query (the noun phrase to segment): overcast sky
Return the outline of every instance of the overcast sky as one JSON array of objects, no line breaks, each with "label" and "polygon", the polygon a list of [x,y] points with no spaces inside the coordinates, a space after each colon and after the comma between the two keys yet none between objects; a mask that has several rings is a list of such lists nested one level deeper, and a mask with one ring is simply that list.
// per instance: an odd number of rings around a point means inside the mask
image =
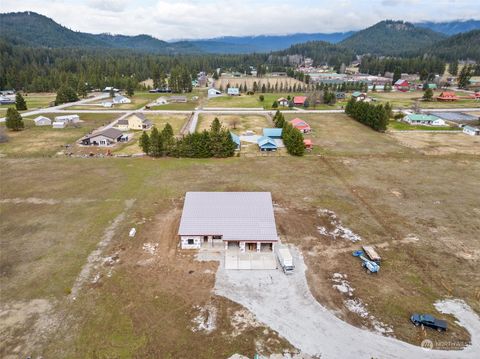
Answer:
[{"label": "overcast sky", "polygon": [[399,19],[413,22],[425,20],[440,21],[459,19],[480,18],[480,0],[305,0],[301,1],[289,0],[236,0],[139,0],[0,0],[0,12],[23,11],[34,11],[52,18],[57,22],[73,30],[94,33],[106,32],[131,35],[148,34],[163,40],[194,38],[207,38],[231,35],[285,34],[303,32],[307,33],[322,32],[327,33],[362,29],[384,19]]}]

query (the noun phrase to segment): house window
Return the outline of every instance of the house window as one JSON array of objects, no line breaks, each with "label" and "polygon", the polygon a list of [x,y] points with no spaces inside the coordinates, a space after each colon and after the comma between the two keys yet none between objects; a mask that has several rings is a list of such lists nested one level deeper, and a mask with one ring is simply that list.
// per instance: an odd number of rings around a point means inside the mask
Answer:
[{"label": "house window", "polygon": [[208,236],[203,236],[203,240],[204,242],[208,242]]},{"label": "house window", "polygon": [[194,243],[194,239],[189,238],[188,240],[187,238],[187,244],[189,245],[193,245]]},{"label": "house window", "polygon": [[222,236],[220,235],[215,235],[211,237],[214,239],[222,239]]},{"label": "house window", "polygon": [[106,141],[105,140],[101,140],[100,143],[101,145],[105,145],[106,143]]}]

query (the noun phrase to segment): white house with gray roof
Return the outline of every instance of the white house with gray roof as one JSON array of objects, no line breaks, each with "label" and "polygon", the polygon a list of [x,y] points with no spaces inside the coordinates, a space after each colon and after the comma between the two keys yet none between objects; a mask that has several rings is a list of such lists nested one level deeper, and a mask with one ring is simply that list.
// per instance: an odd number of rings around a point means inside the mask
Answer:
[{"label": "white house with gray roof", "polygon": [[186,195],[178,233],[182,249],[198,249],[205,247],[223,246],[226,252],[239,253],[252,252],[256,253],[267,252],[272,254],[278,241],[278,237],[276,227],[271,194],[270,192],[187,192]]}]

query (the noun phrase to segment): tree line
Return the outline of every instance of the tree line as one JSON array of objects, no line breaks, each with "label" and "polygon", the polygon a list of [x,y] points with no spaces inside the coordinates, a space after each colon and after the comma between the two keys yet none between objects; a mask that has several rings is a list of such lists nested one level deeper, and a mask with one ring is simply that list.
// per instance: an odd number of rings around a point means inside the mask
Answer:
[{"label": "tree line", "polygon": [[230,157],[234,155],[236,147],[235,143],[232,139],[230,132],[222,126],[218,118],[215,118],[210,127],[210,129],[185,135],[183,138],[175,138],[173,132],[171,125],[167,123],[161,132],[154,126],[149,135],[147,132],[143,132],[140,138],[139,143],[144,153],[153,157],[161,157],[165,156],[176,157],[199,158],[207,158],[214,157],[221,158]]},{"label": "tree line", "polygon": [[293,127],[291,123],[285,120],[283,113],[277,110],[273,118],[274,123],[276,128],[282,128],[282,139],[286,149],[289,154],[295,156],[303,156],[305,152],[305,148],[304,139],[302,133],[297,128]]},{"label": "tree line", "polygon": [[355,98],[351,98],[348,102],[345,108],[345,113],[357,121],[370,127],[376,131],[380,132],[384,132],[386,131],[389,119],[392,113],[392,109],[389,103],[385,104],[386,105],[378,104],[378,105],[361,101],[357,101]]}]

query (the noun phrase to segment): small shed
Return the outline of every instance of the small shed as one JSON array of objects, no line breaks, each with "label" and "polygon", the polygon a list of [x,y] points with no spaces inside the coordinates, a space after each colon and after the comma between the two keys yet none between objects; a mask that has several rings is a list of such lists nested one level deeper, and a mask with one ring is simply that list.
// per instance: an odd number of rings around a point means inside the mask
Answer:
[{"label": "small shed", "polygon": [[287,107],[289,106],[289,102],[288,99],[282,97],[278,99],[277,98],[277,102],[279,106]]},{"label": "small shed", "polygon": [[353,98],[357,101],[365,101],[367,99],[367,95],[368,94],[364,93],[358,91],[356,91],[352,93],[352,98]]},{"label": "small shed", "polygon": [[394,86],[397,90],[405,92],[406,91],[408,91],[410,86],[408,81],[403,79],[398,79],[394,84]]},{"label": "small shed", "polygon": [[58,121],[54,121],[52,124],[52,128],[57,129],[62,129],[66,127],[66,122]]},{"label": "small shed", "polygon": [[80,122],[80,119],[79,115],[73,114],[72,115],[56,116],[54,119],[55,122],[59,122],[74,123]]},{"label": "small shed", "polygon": [[260,149],[260,151],[276,151],[277,149],[277,145],[275,140],[269,137],[263,136],[258,139],[257,143]]},{"label": "small shed", "polygon": [[167,99],[165,97],[161,97],[157,99],[156,98],[155,104],[158,105],[164,105],[168,103]]},{"label": "small shed", "polygon": [[263,131],[263,135],[264,137],[268,137],[274,139],[281,139],[283,130],[282,128],[264,128]]},{"label": "small shed", "polygon": [[303,141],[306,149],[309,150],[313,149],[313,144],[311,139],[304,139]]},{"label": "small shed", "polygon": [[480,134],[480,129],[475,127],[469,126],[468,125],[463,127],[463,133],[473,136],[479,136]]},{"label": "small shed", "polygon": [[50,126],[52,123],[52,121],[48,118],[44,116],[39,116],[34,119],[33,120],[35,124],[35,126]]},{"label": "small shed", "polygon": [[239,88],[234,87],[230,87],[229,89],[228,87],[227,94],[230,96],[239,96],[240,94]]},{"label": "small shed", "polygon": [[210,98],[217,97],[222,95],[222,92],[221,91],[214,88],[209,88],[208,91],[208,98]]}]

